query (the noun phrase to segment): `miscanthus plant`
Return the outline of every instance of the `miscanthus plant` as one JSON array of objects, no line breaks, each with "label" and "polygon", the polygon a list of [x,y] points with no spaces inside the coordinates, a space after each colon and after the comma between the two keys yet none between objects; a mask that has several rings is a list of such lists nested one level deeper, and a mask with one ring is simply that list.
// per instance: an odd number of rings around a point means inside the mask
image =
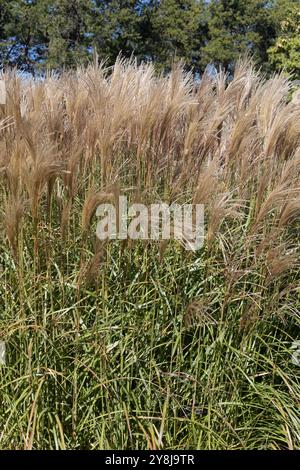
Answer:
[{"label": "miscanthus plant", "polygon": [[[1,212],[0,285],[0,449],[300,449],[300,393],[298,352],[300,292],[299,283],[300,174],[300,104],[290,99],[291,82],[281,74],[267,80],[246,61],[240,62],[231,80],[221,71],[214,78],[207,72],[198,85],[177,65],[168,76],[156,76],[153,67],[120,60],[111,68],[96,65],[33,82],[22,79],[13,71],[4,73],[7,101],[0,108],[0,208]],[[186,251],[175,241],[99,241],[96,236],[96,209],[101,202],[115,202],[120,194],[126,194],[134,202],[200,203],[205,205],[205,246],[194,253]]]}]

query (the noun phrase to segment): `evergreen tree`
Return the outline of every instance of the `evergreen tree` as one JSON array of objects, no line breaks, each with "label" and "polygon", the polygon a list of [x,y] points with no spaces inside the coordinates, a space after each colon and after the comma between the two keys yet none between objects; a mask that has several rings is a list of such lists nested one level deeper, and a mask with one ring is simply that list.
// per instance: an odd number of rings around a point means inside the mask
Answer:
[{"label": "evergreen tree", "polygon": [[101,59],[108,59],[108,63],[112,64],[120,53],[127,58],[133,55],[139,60],[153,60],[157,67],[163,70],[169,69],[174,59],[183,59],[188,69],[202,72],[208,63],[224,66],[229,72],[233,67],[238,57],[247,51],[252,52],[259,65],[268,71],[279,70],[283,67],[299,75],[299,0],[72,0],[0,0],[0,66],[15,66],[34,73],[39,69],[73,67],[87,61],[96,49]]},{"label": "evergreen tree", "polygon": [[89,41],[87,31],[88,15],[91,11],[92,3],[87,0],[76,0],[71,2],[67,0],[16,0],[8,2],[1,0],[0,29],[1,38],[0,47],[0,57],[3,65],[16,66],[32,73],[39,68],[57,68],[74,66],[82,62],[87,58]]},{"label": "evergreen tree", "polygon": [[10,24],[11,18],[9,6],[9,0],[0,0],[0,63],[5,65],[8,61],[8,58],[10,53],[10,49],[12,46],[9,41],[7,27]]},{"label": "evergreen tree", "polygon": [[33,72],[36,66],[36,61],[40,56],[43,49],[43,35],[41,27],[40,16],[39,12],[42,2],[37,0],[20,0],[16,1],[2,2],[1,9],[1,24],[4,17],[4,24],[1,28],[0,56],[3,65],[17,66],[26,70]]},{"label": "evergreen tree", "polygon": [[92,33],[92,42],[98,53],[101,58],[108,59],[110,63],[114,62],[116,58],[120,53],[125,57],[129,57],[133,54],[139,57],[143,50],[142,25],[142,14],[145,1],[127,0],[112,0],[108,1],[96,0],[93,3],[92,14],[90,24],[90,29]]},{"label": "evergreen tree", "polygon": [[73,0],[72,2],[68,0],[57,0],[53,1],[47,1],[45,6],[46,8],[43,24],[43,30],[46,38],[47,48],[48,48],[46,62],[47,66],[51,68],[68,67],[75,66],[86,61],[89,54],[90,37],[88,30],[92,6],[92,2],[88,0]]},{"label": "evergreen tree", "polygon": [[208,27],[208,39],[207,43],[203,49],[203,58],[206,63],[212,62],[221,65],[230,70],[239,56],[249,50],[256,59],[259,65],[265,65],[268,59],[267,50],[271,45],[276,33],[274,22],[271,15],[272,7],[272,2],[265,0],[211,0],[208,7],[209,14]]},{"label": "evergreen tree", "polygon": [[156,63],[162,67],[170,67],[174,57],[183,59],[187,66],[196,70],[201,69],[201,49],[205,43],[206,33],[205,2],[201,0],[162,0],[150,2],[148,9],[150,9],[150,24],[149,53],[151,57]]}]

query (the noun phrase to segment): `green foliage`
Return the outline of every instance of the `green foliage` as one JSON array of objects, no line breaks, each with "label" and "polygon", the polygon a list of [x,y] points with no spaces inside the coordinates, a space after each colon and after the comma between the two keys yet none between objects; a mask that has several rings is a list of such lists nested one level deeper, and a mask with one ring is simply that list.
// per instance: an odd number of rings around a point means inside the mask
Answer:
[{"label": "green foliage", "polygon": [[266,51],[275,33],[270,11],[267,6],[270,2],[263,0],[213,0],[209,3],[208,38],[207,43],[203,50],[203,60],[205,64],[210,62],[222,65],[227,69],[233,66],[240,55],[248,51],[252,53],[256,59],[259,65],[265,64],[267,56]]},{"label": "green foliage", "polygon": [[183,59],[187,66],[199,69],[201,56],[201,49],[204,45],[207,34],[207,29],[204,2],[196,0],[181,1],[175,0],[166,0],[161,2],[156,2],[151,11],[151,32],[152,38],[150,50],[150,54],[155,63],[163,67],[170,67],[174,56]]},{"label": "green foliage", "polygon": [[[2,251],[1,260],[6,267],[1,276],[9,283],[5,292],[1,284],[1,303],[4,314],[0,322],[0,333],[6,337],[7,365],[0,367],[0,449],[150,449],[270,449],[299,449],[299,409],[297,405],[300,391],[296,365],[292,364],[290,347],[300,325],[296,318],[283,328],[274,318],[257,323],[249,334],[241,334],[238,324],[239,310],[233,308],[227,315],[226,324],[185,325],[183,313],[188,302],[197,294],[205,300],[214,298],[214,309],[219,309],[226,288],[217,264],[205,254],[185,261],[180,252],[171,249],[160,263],[156,251],[137,246],[122,253],[117,246],[111,248],[107,262],[102,268],[102,288],[77,290],[75,281],[80,263],[80,250],[73,238],[68,246],[60,246],[53,236],[53,259],[44,272],[37,275],[34,266],[24,257],[24,275],[20,284],[9,252]],[[210,278],[205,280],[205,271],[211,262]]]},{"label": "green foliage", "polygon": [[88,53],[87,49],[88,43],[85,33],[87,29],[88,16],[93,2],[87,0],[76,0],[71,2],[67,0],[57,0],[53,2],[46,2],[47,13],[43,22],[44,29],[48,44],[47,65],[51,68],[57,68],[63,66],[69,67],[74,66],[85,61],[88,57]]},{"label": "green foliage", "polygon": [[268,49],[269,56],[269,60],[276,70],[279,70],[283,68],[290,73],[293,73],[296,77],[300,78],[300,7],[299,3],[292,2],[285,6],[284,14],[283,18],[280,22],[280,32],[274,45]]},{"label": "green foliage", "polygon": [[31,71],[36,67],[36,58],[43,56],[42,44],[44,39],[42,28],[40,23],[41,11],[41,7],[43,3],[36,0],[30,2],[23,0],[24,1],[20,1],[4,2],[4,25],[2,30],[2,34],[0,50],[0,56],[3,64],[6,65],[21,67]]},{"label": "green foliage", "polygon": [[0,55],[3,65],[17,66],[31,72],[39,68],[60,68],[64,66],[69,67],[84,62],[88,55],[88,43],[85,33],[87,29],[87,19],[92,3],[85,0],[76,0],[72,2],[65,0],[36,0],[32,1],[24,0],[17,0],[5,3],[4,17],[5,24],[2,28],[0,48]]},{"label": "green foliage", "polygon": [[134,53],[138,56],[142,49],[142,18],[139,13],[142,9],[143,1],[130,0],[120,1],[114,0],[110,1],[96,0],[92,9],[93,14],[90,23],[92,45],[96,48],[100,58],[108,59],[110,63],[114,62],[120,52],[124,57],[129,57]]},{"label": "green foliage", "polygon": [[1,39],[5,34],[5,29],[6,24],[10,21],[9,8],[9,0],[0,0],[0,33]]},{"label": "green foliage", "polygon": [[33,73],[37,70],[70,68],[88,62],[96,50],[100,59],[106,60],[111,66],[120,53],[125,57],[135,56],[139,62],[153,60],[159,70],[169,70],[174,58],[183,60],[187,68],[202,73],[209,62],[223,67],[231,72],[238,57],[246,52],[253,56],[257,64],[268,72],[284,68],[299,75],[299,3],[293,0],[200,0],[75,0],[71,2],[67,0],[0,0],[0,61],[3,66],[16,66]]}]

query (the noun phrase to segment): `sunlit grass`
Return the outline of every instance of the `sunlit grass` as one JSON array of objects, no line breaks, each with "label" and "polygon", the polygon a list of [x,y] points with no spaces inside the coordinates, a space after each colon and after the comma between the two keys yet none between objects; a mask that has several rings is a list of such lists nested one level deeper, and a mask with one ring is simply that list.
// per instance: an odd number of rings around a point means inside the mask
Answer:
[{"label": "sunlit grass", "polygon": [[[0,449],[300,449],[299,366],[292,359],[292,345],[299,337],[300,308],[299,283],[300,108],[289,101],[290,83],[281,75],[266,81],[247,63],[240,64],[230,84],[221,72],[215,79],[204,75],[200,89],[193,89],[192,78],[176,67],[169,77],[156,77],[151,66],[140,67],[119,60],[112,71],[98,66],[63,74],[60,78],[50,77],[43,83],[24,84],[12,74],[7,73],[8,103],[0,109],[0,121],[9,119],[11,124],[0,129],[0,213],[2,238],[0,252],[0,340],[6,345],[6,363],[0,366]],[[131,201],[204,203],[205,207],[205,244],[198,252],[187,252],[178,242],[130,241],[100,243],[96,238],[96,208],[99,201],[113,200],[124,191]]]}]

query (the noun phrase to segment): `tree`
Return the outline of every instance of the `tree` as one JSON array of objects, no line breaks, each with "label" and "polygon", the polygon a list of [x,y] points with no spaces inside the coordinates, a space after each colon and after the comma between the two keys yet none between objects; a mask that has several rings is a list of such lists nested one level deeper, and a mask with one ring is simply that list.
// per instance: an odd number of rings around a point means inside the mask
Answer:
[{"label": "tree", "polygon": [[208,63],[224,66],[228,71],[232,70],[238,57],[247,51],[251,52],[259,65],[267,71],[278,70],[283,67],[299,75],[299,0],[72,0],[0,0],[0,66],[16,66],[31,73],[48,68],[60,69],[64,67],[70,68],[86,62],[91,57],[94,50],[111,65],[120,53],[126,57],[134,56],[139,60],[152,60],[160,70],[168,70],[175,58],[184,60],[187,68],[201,73]]},{"label": "tree", "polygon": [[0,48],[0,54],[2,65],[16,66],[32,72],[35,68],[36,64],[36,57],[40,55],[40,48],[43,41],[43,36],[40,25],[39,16],[40,3],[36,0],[16,0],[18,1],[1,2],[1,24],[4,18],[4,25],[0,26],[1,39]]},{"label": "tree", "polygon": [[70,2],[66,0],[21,0],[7,1],[0,0],[1,11],[0,18],[0,57],[3,65],[16,66],[26,71],[34,73],[40,68],[48,67],[52,68],[71,67],[83,62],[88,56],[89,39],[87,33],[87,18],[91,10],[92,3],[88,0],[77,0]]},{"label": "tree", "polygon": [[149,23],[150,27],[148,31],[148,53],[152,60],[161,67],[165,67],[169,68],[174,58],[175,57],[183,59],[188,68],[192,68],[198,72],[201,68],[201,49],[205,43],[207,32],[205,13],[205,2],[201,0],[163,0],[151,2],[148,6]]},{"label": "tree", "polygon": [[89,54],[90,38],[88,30],[92,6],[92,2],[88,0],[76,0],[71,2],[67,0],[46,1],[46,8],[44,11],[45,15],[43,23],[43,30],[46,38],[47,48],[46,65],[51,68],[72,67],[84,62],[88,59]]},{"label": "tree", "polygon": [[274,45],[268,49],[269,58],[270,62],[276,70],[280,70],[284,68],[287,72],[294,74],[295,78],[300,78],[300,6],[298,2],[285,2],[284,10],[280,9],[277,11],[277,15],[280,19],[279,34]]},{"label": "tree", "polygon": [[93,46],[95,47],[100,58],[108,59],[109,63],[112,64],[120,53],[125,57],[129,57],[133,54],[140,57],[143,51],[142,24],[142,14],[145,4],[143,0],[139,1],[133,0],[123,0],[119,1],[115,0],[106,1],[100,0],[95,0],[93,3],[92,13],[90,23],[90,28]]},{"label": "tree", "polygon": [[211,0],[208,6],[209,17],[208,22],[208,39],[203,51],[203,56],[204,62],[209,63],[219,64],[230,70],[240,55],[248,51],[253,54],[259,65],[266,65],[268,57],[267,50],[271,45],[276,33],[274,22],[271,15],[272,7],[272,2],[265,0]]},{"label": "tree", "polygon": [[5,37],[6,33],[5,28],[6,25],[9,21],[10,14],[9,9],[9,0],[0,0],[0,37],[1,39]]},{"label": "tree", "polygon": [[10,45],[8,39],[7,25],[10,23],[11,17],[10,18],[9,0],[0,0],[0,61],[3,65],[7,63],[7,56],[9,55]]}]

